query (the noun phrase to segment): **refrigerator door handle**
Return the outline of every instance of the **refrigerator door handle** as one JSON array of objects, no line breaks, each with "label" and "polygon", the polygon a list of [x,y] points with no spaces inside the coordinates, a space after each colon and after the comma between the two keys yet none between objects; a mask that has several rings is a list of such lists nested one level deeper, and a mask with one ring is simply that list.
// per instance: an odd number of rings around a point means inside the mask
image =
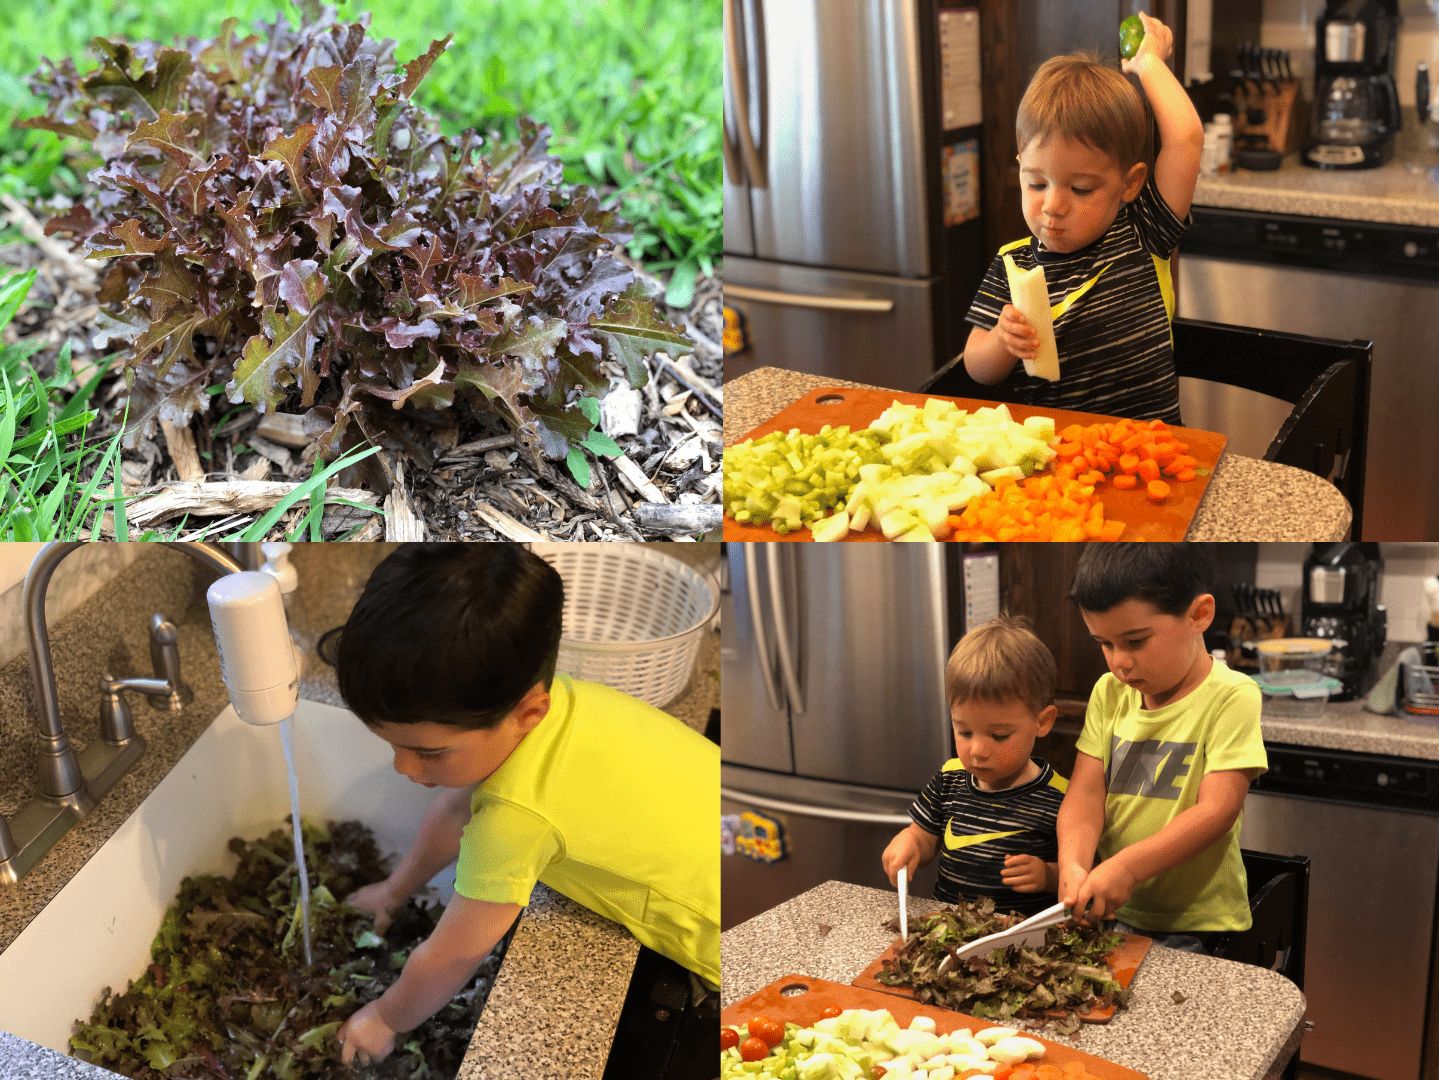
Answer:
[{"label": "refrigerator door handle", "polygon": [[776,712],[782,711],[783,707],[771,669],[763,608],[758,584],[757,563],[754,543],[744,543],[743,547],[748,594],[753,631],[759,659],[759,665],[772,709]]},{"label": "refrigerator door handle", "polygon": [[781,544],[765,544],[768,569],[771,603],[781,667],[792,708],[795,713],[804,714],[805,707],[789,638],[787,613],[783,592],[784,580],[781,574],[779,562]]},{"label": "refrigerator door handle", "polygon": [[749,122],[749,93],[747,66],[742,66],[740,60],[741,54],[738,25],[736,20],[735,0],[724,0],[724,28],[726,60],[730,70],[733,96],[735,100],[735,118],[746,174],[751,187],[762,189],[768,187],[765,172],[759,156]]},{"label": "refrigerator door handle", "polygon": [[907,826],[913,822],[907,815],[886,814],[844,810],[786,801],[739,791],[721,785],[720,794],[731,801],[797,815],[867,823]]},{"label": "refrigerator door handle", "polygon": [[894,309],[894,300],[884,298],[838,297],[786,292],[725,283],[724,292],[727,297],[779,305],[867,313],[887,313]]}]

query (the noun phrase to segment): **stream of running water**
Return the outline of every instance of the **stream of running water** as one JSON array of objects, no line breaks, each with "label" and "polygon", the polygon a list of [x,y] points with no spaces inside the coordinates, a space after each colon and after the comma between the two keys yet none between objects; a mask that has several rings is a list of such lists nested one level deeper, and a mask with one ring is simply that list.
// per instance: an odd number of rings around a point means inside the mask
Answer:
[{"label": "stream of running water", "polygon": [[297,866],[301,884],[301,909],[303,925],[305,960],[307,969],[312,965],[310,919],[310,890],[304,850],[296,771],[294,763],[293,734],[293,715],[280,722],[283,750],[286,763],[292,812],[292,828]]}]

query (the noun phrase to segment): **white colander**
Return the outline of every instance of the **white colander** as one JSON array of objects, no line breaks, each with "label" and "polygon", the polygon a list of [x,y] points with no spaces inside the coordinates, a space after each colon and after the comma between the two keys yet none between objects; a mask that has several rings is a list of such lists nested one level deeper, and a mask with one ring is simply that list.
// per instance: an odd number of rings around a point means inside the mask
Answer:
[{"label": "white colander", "polygon": [[707,577],[680,560],[647,549],[643,544],[533,543],[532,550],[553,565],[564,581],[565,601],[557,669],[576,678],[601,683],[659,707],[675,699],[687,686],[704,633],[719,604],[718,590]]}]

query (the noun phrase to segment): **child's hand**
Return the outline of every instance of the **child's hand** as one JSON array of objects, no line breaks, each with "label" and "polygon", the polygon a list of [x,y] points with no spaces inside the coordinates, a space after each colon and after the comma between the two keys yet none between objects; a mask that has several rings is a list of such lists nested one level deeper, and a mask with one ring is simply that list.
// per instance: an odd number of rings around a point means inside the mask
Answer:
[{"label": "child's hand", "polygon": [[1075,903],[1075,899],[1089,872],[1077,863],[1073,863],[1060,866],[1058,884],[1058,899],[1067,906],[1073,908]]},{"label": "child's hand", "polygon": [[1114,918],[1116,913],[1129,898],[1136,883],[1132,875],[1115,859],[1105,861],[1091,871],[1073,895],[1073,903],[1069,904],[1074,910],[1077,920],[1096,927],[1106,919]]},{"label": "child's hand", "polygon": [[1161,62],[1168,60],[1172,53],[1173,41],[1172,32],[1159,20],[1140,11],[1139,15],[1145,30],[1145,35],[1138,50],[1132,59],[1121,61],[1121,70],[1127,73],[1138,68],[1146,54],[1153,54]]},{"label": "child's hand", "polygon": [[1000,319],[995,329],[1009,353],[1020,360],[1036,358],[1038,349],[1038,334],[1021,313],[1010,303],[1002,308]]},{"label": "child's hand", "polygon": [[1022,854],[1005,856],[1005,868],[1001,874],[1002,881],[1009,887],[1019,892],[1036,892],[1043,891],[1046,881],[1046,863],[1037,856]]},{"label": "child's hand", "polygon": [[342,1047],[342,1064],[348,1065],[357,1055],[362,1065],[381,1060],[388,1056],[394,1048],[396,1033],[381,1016],[378,1007],[378,1001],[372,1001],[353,1014],[337,1032],[337,1038]]},{"label": "child's hand", "polygon": [[375,921],[374,932],[382,938],[393,922],[395,913],[403,906],[406,897],[396,897],[387,880],[363,887],[346,896],[344,902],[361,911],[373,914]]},{"label": "child's hand", "polygon": [[897,887],[898,872],[901,867],[907,868],[907,874],[912,884],[922,854],[918,845],[907,829],[895,836],[882,854],[882,866],[888,877],[892,886]]}]

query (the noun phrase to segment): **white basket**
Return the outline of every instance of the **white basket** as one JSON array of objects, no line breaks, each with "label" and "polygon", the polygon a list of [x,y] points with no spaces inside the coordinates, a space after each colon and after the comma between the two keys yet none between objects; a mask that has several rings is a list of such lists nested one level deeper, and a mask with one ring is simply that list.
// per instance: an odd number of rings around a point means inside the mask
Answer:
[{"label": "white basket", "polygon": [[576,678],[601,683],[658,707],[675,700],[688,684],[705,629],[719,607],[718,591],[708,578],[680,560],[651,551],[641,544],[533,543],[531,548],[559,571],[565,585],[565,600],[557,669]]}]

